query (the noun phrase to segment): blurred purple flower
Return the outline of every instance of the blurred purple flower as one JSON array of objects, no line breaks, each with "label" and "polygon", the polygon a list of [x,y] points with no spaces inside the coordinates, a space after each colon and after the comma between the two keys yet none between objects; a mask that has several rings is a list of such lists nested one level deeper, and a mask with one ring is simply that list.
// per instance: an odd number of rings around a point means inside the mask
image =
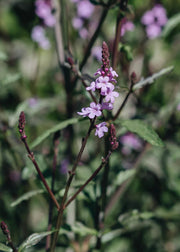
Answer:
[{"label": "blurred purple flower", "polygon": [[33,28],[31,34],[31,36],[32,40],[33,40],[38,43],[40,47],[46,50],[50,48],[50,43],[48,39],[45,35],[45,31],[43,27],[38,25],[34,27]]},{"label": "blurred purple flower", "polygon": [[38,103],[38,99],[36,98],[32,98],[34,97],[28,99],[28,103],[29,107],[33,108],[34,106],[35,108]]},{"label": "blurred purple flower", "polygon": [[155,38],[161,35],[162,27],[166,24],[168,19],[167,20],[166,11],[162,5],[158,4],[151,9],[146,12],[145,12],[141,19],[142,25],[143,23],[146,27],[146,29],[147,37],[151,39]]},{"label": "blurred purple flower", "polygon": [[97,125],[96,126],[95,136],[98,136],[99,138],[103,137],[105,132],[108,132],[108,128],[106,126],[106,122],[103,122]]},{"label": "blurred purple flower", "polygon": [[47,26],[52,27],[54,26],[56,21],[54,16],[52,14],[50,1],[44,0],[36,0],[35,4],[36,8],[36,10],[35,11],[37,16],[43,19],[44,22]]},{"label": "blurred purple flower", "polygon": [[85,28],[83,28],[79,30],[79,34],[81,38],[86,39],[88,36],[88,30]]},{"label": "blurred purple flower", "polygon": [[97,59],[99,61],[101,61],[102,55],[102,50],[101,46],[95,46],[93,47],[91,52],[93,57]]},{"label": "blurred purple flower", "polygon": [[77,17],[76,17],[72,19],[72,24],[75,29],[80,30],[78,29],[82,28],[83,24],[83,20],[81,18]]},{"label": "blurred purple flower", "polygon": [[81,0],[83,1],[79,1],[77,5],[77,11],[78,17],[84,18],[86,19],[90,18],[90,17],[92,14],[94,10],[94,5],[93,5],[87,0]]},{"label": "blurred purple flower", "polygon": [[180,111],[180,102],[177,106],[177,110]]},{"label": "blurred purple flower", "polygon": [[67,159],[65,159],[61,161],[60,168],[60,173],[63,174],[67,174],[68,172],[69,160]]},{"label": "blurred purple flower", "polygon": [[123,35],[127,32],[125,31],[133,31],[134,29],[134,24],[132,22],[125,19],[124,20],[122,24],[121,31],[121,36],[125,36]]},{"label": "blurred purple flower", "polygon": [[120,141],[123,146],[122,152],[127,155],[130,154],[132,149],[137,150],[135,151],[140,151],[142,149],[143,145],[142,140],[138,137],[132,133],[126,133],[125,135],[120,137]]}]

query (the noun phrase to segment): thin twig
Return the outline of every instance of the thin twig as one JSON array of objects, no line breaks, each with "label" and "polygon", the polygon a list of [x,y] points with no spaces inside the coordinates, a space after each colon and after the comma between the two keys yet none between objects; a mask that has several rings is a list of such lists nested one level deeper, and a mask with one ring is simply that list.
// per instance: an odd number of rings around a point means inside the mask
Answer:
[{"label": "thin twig", "polygon": [[[57,131],[54,135],[53,143],[54,147],[54,151],[53,162],[52,171],[51,188],[51,189],[54,194],[54,187],[56,171],[57,163],[58,148],[59,144],[60,131]],[[53,202],[51,198],[50,197],[49,206],[49,211],[48,222],[48,226],[47,231],[50,231],[52,227],[52,222],[53,206]],[[49,251],[51,240],[51,234],[47,236],[46,241],[46,251]]]},{"label": "thin twig", "polygon": [[108,154],[105,159],[103,159],[100,165],[95,171],[89,178],[79,189],[67,202],[64,206],[65,209],[77,196],[89,183],[90,182],[93,180],[100,171],[107,163],[112,153],[113,152],[109,151]]},{"label": "thin twig", "polygon": [[0,224],[3,234],[6,236],[8,244],[9,244],[13,251],[14,252],[18,252],[18,251],[14,245],[12,239],[11,240],[11,235],[7,225],[3,220]]},{"label": "thin twig", "polygon": [[59,204],[56,199],[53,193],[49,187],[39,167],[35,159],[34,154],[35,153],[31,152],[29,147],[25,138],[23,139],[22,140],[28,153],[28,156],[32,162],[34,166],[44,185],[49,194],[57,208],[58,209],[60,208]]}]

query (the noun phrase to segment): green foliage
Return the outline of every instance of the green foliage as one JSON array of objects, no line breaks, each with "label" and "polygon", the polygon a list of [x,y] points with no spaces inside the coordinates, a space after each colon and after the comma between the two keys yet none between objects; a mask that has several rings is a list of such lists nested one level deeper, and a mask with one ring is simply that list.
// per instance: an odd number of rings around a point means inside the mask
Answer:
[{"label": "green foliage", "polygon": [[35,233],[31,234],[20,246],[19,245],[18,252],[25,251],[26,251],[26,249],[31,247],[35,245],[41,241],[42,239],[51,234],[56,231],[49,231],[47,232]]},{"label": "green foliage", "polygon": [[125,120],[121,122],[121,125],[125,127],[130,131],[137,134],[142,138],[151,144],[155,146],[162,147],[164,146],[164,144],[155,131],[150,126],[146,124],[141,120]]}]

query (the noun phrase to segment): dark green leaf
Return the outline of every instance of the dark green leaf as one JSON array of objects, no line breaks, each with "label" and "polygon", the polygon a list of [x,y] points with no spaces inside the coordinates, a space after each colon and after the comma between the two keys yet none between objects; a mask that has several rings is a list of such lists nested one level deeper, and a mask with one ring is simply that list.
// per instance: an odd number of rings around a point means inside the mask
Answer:
[{"label": "dark green leaf", "polygon": [[143,122],[144,121],[138,120],[126,120],[121,122],[122,126],[126,127],[129,131],[137,134],[142,138],[151,144],[155,146],[162,147],[164,146],[164,144],[155,131],[148,125]]}]

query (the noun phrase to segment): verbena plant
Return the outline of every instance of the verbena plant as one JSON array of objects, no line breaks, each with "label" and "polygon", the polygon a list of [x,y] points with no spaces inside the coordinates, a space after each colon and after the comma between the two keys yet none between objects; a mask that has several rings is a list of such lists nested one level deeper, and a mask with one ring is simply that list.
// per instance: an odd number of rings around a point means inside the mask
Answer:
[{"label": "verbena plant", "polygon": [[[38,179],[41,183],[38,189],[28,191],[11,204],[16,207],[23,202],[46,192],[48,196],[48,202],[44,205],[48,208],[47,221],[48,225],[47,229],[32,234],[18,246],[11,237],[7,224],[1,220],[1,229],[7,240],[7,244],[0,243],[1,251],[17,252],[24,251],[73,251],[109,251],[105,246],[114,240],[119,239],[131,229],[135,231],[141,228],[147,228],[147,221],[159,217],[157,213],[150,211],[141,212],[132,208],[124,210],[120,205],[124,194],[133,180],[139,175],[140,167],[139,163],[152,146],[159,148],[164,148],[164,143],[156,132],[151,124],[147,122],[148,115],[125,118],[121,116],[132,95],[138,103],[142,93],[159,78],[171,72],[173,67],[169,66],[144,78],[140,78],[133,69],[128,75],[129,68],[124,58],[125,55],[127,60],[132,60],[131,48],[122,42],[122,37],[126,30],[132,30],[133,24],[126,21],[132,10],[127,0],[118,1],[114,0],[104,1],[76,1],[78,5],[86,4],[82,12],[74,24],[78,29],[81,38],[88,36],[83,55],[79,61],[74,55],[74,51],[69,48],[70,41],[67,30],[68,16],[64,14],[67,6],[65,1],[55,2],[39,0],[36,3],[36,13],[48,27],[54,27],[58,61],[61,72],[61,78],[64,85],[64,104],[65,112],[60,122],[40,133],[35,140],[29,125],[30,116],[26,119],[27,109],[20,111],[24,104],[18,108],[19,117],[18,130],[20,134],[20,138],[26,149],[28,157],[37,171]],[[101,35],[101,29],[109,11],[113,11],[116,16],[116,30],[112,42],[103,40],[101,48],[101,63],[96,61],[97,68],[95,74],[89,69],[84,70],[89,59],[95,42]],[[147,36],[151,39],[159,35],[167,20],[163,6],[157,5],[142,17],[142,22],[146,27]],[[52,168],[44,171],[33,149],[51,136],[53,136],[53,144],[51,156],[52,160]],[[44,49],[49,49],[50,41],[45,37],[44,26],[33,27],[32,39]],[[81,29],[84,21],[86,25],[94,8],[102,8],[101,16],[95,30],[90,32],[90,26],[85,30]],[[126,75],[126,85],[121,86],[121,77],[120,64]],[[58,169],[59,156],[63,160],[61,173]],[[166,33],[173,29],[170,22],[170,29],[166,28]],[[122,91],[126,90],[124,97],[120,96]],[[132,155],[130,144],[135,149]],[[161,15],[158,19],[158,11],[161,11]],[[42,238],[46,238],[46,242],[41,242]],[[32,135],[33,141],[29,144]],[[174,105],[178,105],[178,100]],[[139,110],[144,109],[139,106]],[[20,227],[16,227],[17,232]]]}]

